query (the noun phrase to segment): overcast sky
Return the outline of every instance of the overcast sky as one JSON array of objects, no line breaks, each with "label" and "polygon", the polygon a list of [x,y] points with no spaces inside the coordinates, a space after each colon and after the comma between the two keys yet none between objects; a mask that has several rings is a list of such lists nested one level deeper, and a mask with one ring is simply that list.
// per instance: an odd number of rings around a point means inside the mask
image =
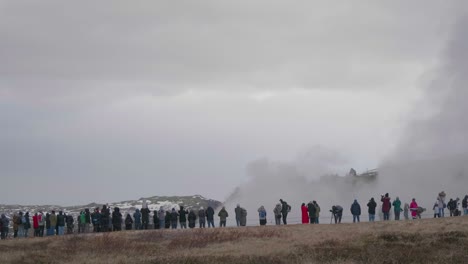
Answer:
[{"label": "overcast sky", "polygon": [[73,1],[36,1],[0,0],[0,179],[0,203],[34,203],[67,204],[114,201],[157,195],[184,195],[199,194],[223,201],[237,185],[247,181],[247,165],[256,160],[288,161],[302,159],[307,152],[318,160],[332,153],[340,155],[339,162],[333,163],[333,172],[344,173],[352,166],[359,171],[375,168],[396,146],[411,109],[422,97],[421,88],[436,65],[446,44],[459,7],[456,1],[366,1]]}]

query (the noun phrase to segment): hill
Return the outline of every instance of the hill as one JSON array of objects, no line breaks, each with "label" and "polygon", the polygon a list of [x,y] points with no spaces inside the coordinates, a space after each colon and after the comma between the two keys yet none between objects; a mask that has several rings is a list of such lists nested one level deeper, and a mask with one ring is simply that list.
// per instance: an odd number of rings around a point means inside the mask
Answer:
[{"label": "hill", "polygon": [[[145,198],[141,198],[137,200],[131,200],[107,203],[112,208],[119,207],[123,213],[129,212],[131,213],[137,209],[141,209],[144,202],[146,201],[149,209],[153,211],[159,209],[162,205],[167,211],[175,207],[178,208],[181,204],[186,208],[190,209],[192,208],[197,209],[201,206],[206,208],[209,204],[215,209],[221,205],[221,202],[211,199],[206,198],[200,195],[194,195],[192,196],[154,196]],[[77,215],[86,208],[92,209],[98,207],[102,207],[102,204],[95,203],[91,203],[86,205],[66,206],[48,205],[0,205],[0,213],[4,213],[9,216],[18,211],[34,213],[40,211],[48,212],[52,210],[59,211],[61,210],[68,214]]]},{"label": "hill", "polygon": [[214,263],[465,263],[468,256],[468,217],[457,217],[453,218],[429,219],[410,221],[398,221],[352,224],[328,225],[301,225],[211,229],[130,231],[98,234],[75,235],[37,239],[32,239],[0,241],[0,263],[7,263],[201,263],[205,264]]}]

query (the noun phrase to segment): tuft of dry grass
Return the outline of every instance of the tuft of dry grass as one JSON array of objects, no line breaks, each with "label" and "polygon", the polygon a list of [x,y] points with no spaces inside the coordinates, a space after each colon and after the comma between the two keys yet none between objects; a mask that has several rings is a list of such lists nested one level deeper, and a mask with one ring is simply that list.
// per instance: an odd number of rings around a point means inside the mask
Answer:
[{"label": "tuft of dry grass", "polygon": [[302,225],[182,230],[151,230],[63,236],[55,237],[0,241],[0,263],[201,263],[205,264],[216,263],[465,263],[468,256],[468,217],[451,218],[410,221],[331,225]]}]

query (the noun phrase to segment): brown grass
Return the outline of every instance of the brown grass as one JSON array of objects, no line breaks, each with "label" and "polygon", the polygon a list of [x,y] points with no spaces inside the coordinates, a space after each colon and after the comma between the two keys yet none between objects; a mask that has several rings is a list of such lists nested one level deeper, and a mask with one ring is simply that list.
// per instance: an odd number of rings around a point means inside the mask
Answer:
[{"label": "brown grass", "polygon": [[212,263],[465,263],[468,258],[468,217],[459,217],[430,220],[331,225],[300,225],[215,229],[134,231],[113,233],[78,235],[59,237],[0,241],[0,263],[201,263],[205,264]]}]

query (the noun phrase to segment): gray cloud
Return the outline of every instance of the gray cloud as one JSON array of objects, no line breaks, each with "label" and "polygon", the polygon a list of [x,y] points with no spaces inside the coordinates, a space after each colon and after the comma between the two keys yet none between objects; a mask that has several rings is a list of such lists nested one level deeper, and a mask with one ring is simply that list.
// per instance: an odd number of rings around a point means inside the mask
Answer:
[{"label": "gray cloud", "polygon": [[156,94],[171,94],[190,89],[237,89],[310,88],[370,89],[386,87],[394,89],[413,77],[411,72],[430,62],[432,55],[439,47],[451,5],[437,1],[393,1],[389,3],[362,2],[333,4],[310,1],[290,3],[271,1],[243,1],[237,2],[207,1],[167,3],[160,1],[145,1],[131,4],[125,1],[64,3],[60,1],[23,2],[3,0],[0,12],[0,33],[2,37],[0,56],[3,62],[0,66],[0,95],[46,96],[66,95],[94,94],[137,92]]},{"label": "gray cloud", "polygon": [[[446,42],[455,2],[423,1],[395,1],[384,3],[368,1],[333,4],[307,1],[289,3],[270,1],[191,1],[175,2],[81,1],[74,3],[59,1],[0,1],[0,122],[2,126],[0,137],[0,165],[3,184],[11,187],[0,192],[0,200],[10,203],[71,203],[125,199],[158,194],[188,194],[197,193],[223,200],[232,188],[246,180],[244,168],[250,161],[265,156],[275,160],[287,159],[302,149],[319,144],[347,155],[336,163],[357,163],[360,168],[372,167],[395,142],[399,124],[398,116],[406,110],[417,93],[414,84],[420,73],[435,63],[441,45]],[[302,176],[309,170],[315,171],[318,164],[307,159],[297,173]],[[320,173],[336,166],[333,162],[320,169]],[[319,158],[340,156],[326,151]],[[298,159],[309,157],[303,153]]]}]

